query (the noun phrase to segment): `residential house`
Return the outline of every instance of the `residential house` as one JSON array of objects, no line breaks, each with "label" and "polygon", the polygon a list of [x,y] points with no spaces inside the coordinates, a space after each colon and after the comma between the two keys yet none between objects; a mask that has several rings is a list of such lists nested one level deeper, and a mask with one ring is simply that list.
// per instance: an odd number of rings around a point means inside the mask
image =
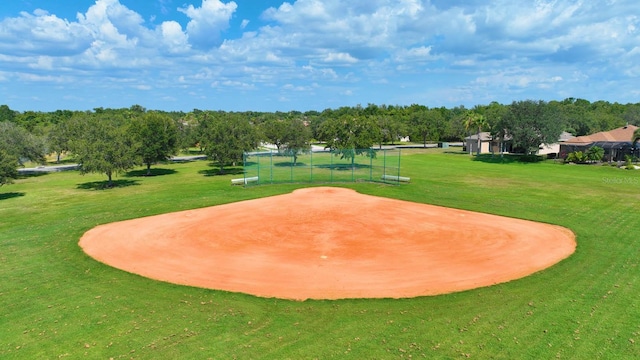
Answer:
[{"label": "residential house", "polygon": [[[479,132],[480,140],[480,153],[492,153],[492,146],[494,142],[492,137],[489,132]],[[474,134],[465,138],[464,147],[466,151],[472,154],[478,153],[478,134]]]},{"label": "residential house", "polygon": [[[494,139],[489,132],[480,132],[480,153],[509,153],[513,152],[511,137],[507,136],[503,139],[496,138]],[[546,145],[544,144],[540,145],[538,153],[540,155],[550,155],[557,156],[560,151],[560,144],[574,137],[571,133],[563,132],[560,136],[558,142]],[[474,154],[477,153],[478,145],[478,135],[475,134],[465,138],[465,149],[469,152]]]},{"label": "residential house", "polygon": [[585,136],[581,136],[565,141],[560,148],[560,156],[564,158],[570,153],[576,151],[580,151],[584,152],[594,146],[598,146],[604,149],[605,156],[604,161],[624,161],[626,155],[637,154],[638,149],[634,149],[632,138],[633,134],[639,127],[632,125],[627,125],[622,127],[608,131],[600,132]]},{"label": "residential house", "polygon": [[541,144],[539,147],[538,155],[546,155],[556,157],[560,154],[561,143],[562,144],[576,137],[572,134],[567,132],[562,132],[559,138],[558,142],[551,144]]}]

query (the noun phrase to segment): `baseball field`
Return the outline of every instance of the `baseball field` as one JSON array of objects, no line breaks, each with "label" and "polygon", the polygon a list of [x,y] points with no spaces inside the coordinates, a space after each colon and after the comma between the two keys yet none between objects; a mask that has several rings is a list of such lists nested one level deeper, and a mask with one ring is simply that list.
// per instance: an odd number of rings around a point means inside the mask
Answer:
[{"label": "baseball field", "polygon": [[[275,358],[282,359],[319,358],[496,358],[592,358],[619,359],[640,357],[639,236],[640,173],[607,166],[568,166],[552,162],[526,163],[431,150],[403,152],[403,176],[411,177],[411,183],[397,186],[366,183],[333,184],[362,195],[414,205],[421,204],[528,221],[569,229],[575,237],[576,250],[524,275],[436,295],[431,294],[404,296],[334,296],[281,296],[238,289],[219,290],[150,279],[151,275],[111,266],[86,254],[78,243],[84,234],[99,226],[174,213],[269,199],[300,193],[300,188],[317,187],[323,184],[280,184],[246,188],[229,185],[233,175],[215,175],[206,161],[158,165],[153,176],[145,178],[140,170],[119,176],[116,188],[103,190],[103,177],[68,172],[26,177],[0,190],[0,359],[64,358],[147,359],[170,358]],[[375,230],[381,219],[370,211],[345,213],[325,220],[325,226],[358,219],[371,239],[377,231],[396,241],[407,238],[407,229],[424,222],[439,223],[428,211],[412,223]],[[207,221],[207,231],[222,240],[236,237],[238,227],[219,220],[220,214]],[[304,211],[308,198],[270,209],[282,218]],[[243,221],[257,233],[270,233],[274,222],[248,216]],[[312,257],[318,267],[340,258],[339,253],[317,248]],[[461,216],[449,227],[462,230],[474,221]],[[249,272],[252,262],[238,262],[235,273]],[[376,260],[385,258],[381,240],[376,240]],[[474,236],[450,241],[450,249],[472,240]],[[339,204],[339,208],[357,207],[358,200]],[[301,230],[290,232],[279,241],[285,243]],[[163,258],[178,258],[179,248]],[[258,281],[263,285],[273,278],[269,276]]]}]

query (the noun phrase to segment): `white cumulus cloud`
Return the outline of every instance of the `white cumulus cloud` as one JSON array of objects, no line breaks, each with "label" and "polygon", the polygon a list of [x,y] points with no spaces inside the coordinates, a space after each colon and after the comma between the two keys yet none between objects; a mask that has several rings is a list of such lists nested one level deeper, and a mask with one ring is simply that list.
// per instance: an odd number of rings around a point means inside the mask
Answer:
[{"label": "white cumulus cloud", "polygon": [[179,8],[179,11],[185,14],[191,19],[187,25],[187,33],[191,43],[201,48],[211,48],[219,43],[220,33],[228,28],[231,17],[237,8],[237,4],[232,1],[226,4],[218,0],[203,0],[200,8],[190,5],[185,8]]}]

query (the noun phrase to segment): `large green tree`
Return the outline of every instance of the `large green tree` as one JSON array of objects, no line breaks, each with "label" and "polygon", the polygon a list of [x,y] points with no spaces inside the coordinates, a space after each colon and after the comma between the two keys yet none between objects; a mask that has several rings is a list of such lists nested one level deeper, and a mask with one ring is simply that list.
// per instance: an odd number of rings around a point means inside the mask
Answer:
[{"label": "large green tree", "polygon": [[124,119],[114,114],[92,114],[78,120],[79,128],[78,136],[70,142],[70,149],[75,155],[80,165],[81,174],[92,173],[104,173],[108,179],[108,188],[113,186],[112,176],[132,168],[138,163],[138,145],[130,130],[129,125]]},{"label": "large green tree", "polygon": [[0,186],[11,183],[15,179],[18,177],[18,173],[17,169],[18,165],[18,162],[16,158],[8,154],[7,152],[0,148]]},{"label": "large green tree", "polygon": [[198,137],[199,125],[199,121],[194,113],[189,113],[183,115],[176,120],[178,148],[189,152],[190,148],[198,146],[199,139]]},{"label": "large green tree", "polygon": [[57,123],[52,126],[48,134],[47,141],[49,151],[56,153],[56,162],[59,163],[61,158],[62,154],[69,151],[69,144],[73,136],[71,121],[69,120],[65,120]]},{"label": "large green tree", "polygon": [[311,129],[306,125],[304,121],[298,118],[290,117],[285,119],[268,119],[259,125],[259,129],[262,137],[271,144],[276,146],[278,153],[283,153],[294,158],[294,165],[297,161],[297,157],[299,154],[310,150],[310,143],[312,136]]},{"label": "large green tree", "polygon": [[326,141],[326,146],[342,158],[349,158],[354,166],[356,155],[375,156],[375,151],[371,148],[379,137],[379,129],[376,122],[370,117],[359,115],[352,115],[348,113],[339,117],[326,120],[321,126],[320,130],[321,140]]},{"label": "large green tree", "polygon": [[420,140],[425,148],[428,140],[438,141],[445,131],[445,121],[439,109],[430,109],[424,106],[418,105],[413,105],[408,109],[409,113],[410,132],[412,139],[420,139]]},{"label": "large green tree", "polygon": [[560,115],[555,111],[555,107],[551,107],[544,101],[525,100],[512,103],[496,127],[503,130],[506,135],[511,137],[514,149],[519,149],[528,155],[537,153],[541,144],[551,144],[557,142],[564,128],[564,124],[559,118]]},{"label": "large green tree", "polygon": [[13,110],[10,109],[8,105],[0,105],[0,122],[4,121],[8,121],[13,122],[17,114],[17,112]]},{"label": "large green tree", "polygon": [[379,144],[382,148],[382,144],[390,142],[393,146],[395,143],[395,141],[399,140],[401,137],[406,136],[407,130],[403,122],[404,118],[401,114],[396,114],[390,111],[387,111],[381,114],[377,115],[376,114],[377,124],[380,130],[380,135]]},{"label": "large green tree", "polygon": [[30,161],[42,164],[46,161],[45,157],[44,142],[38,137],[30,133],[22,127],[11,122],[0,122],[0,148],[9,156],[17,160],[21,167],[25,161]]},{"label": "large green tree", "polygon": [[18,167],[23,165],[23,161],[32,161],[37,163],[44,164],[45,160],[44,153],[44,144],[39,138],[31,134],[22,127],[8,121],[0,121],[0,185],[7,184],[18,178]]},{"label": "large green tree", "polygon": [[169,158],[177,153],[178,145],[178,136],[177,127],[174,121],[171,117],[155,112],[147,112],[140,116],[133,119],[131,125],[132,132],[138,144],[138,154],[145,165],[147,169],[147,175],[151,175],[151,166],[156,163],[169,160]]},{"label": "large green tree", "polygon": [[281,148],[286,140],[288,133],[288,125],[285,120],[275,119],[270,119],[261,123],[258,127],[262,136],[267,142],[276,146],[278,152],[281,153]]},{"label": "large green tree", "polygon": [[242,161],[244,152],[256,149],[259,142],[259,138],[255,126],[246,119],[237,114],[227,113],[214,116],[206,117],[203,121],[205,131],[202,136],[204,151],[208,156],[212,160],[219,166],[220,173],[224,173],[224,167],[228,164],[234,163]]},{"label": "large green tree", "polygon": [[308,152],[311,148],[311,136],[312,138],[311,129],[300,119],[292,118],[285,121],[285,135],[282,144],[285,154],[293,157],[294,161],[293,160],[294,166],[297,162],[297,158],[300,153]]}]

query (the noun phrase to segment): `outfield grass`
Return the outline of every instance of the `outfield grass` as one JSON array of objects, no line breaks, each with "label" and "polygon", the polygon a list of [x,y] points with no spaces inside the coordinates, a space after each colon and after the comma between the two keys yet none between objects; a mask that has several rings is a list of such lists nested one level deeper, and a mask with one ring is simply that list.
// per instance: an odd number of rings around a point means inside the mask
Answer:
[{"label": "outfield grass", "polygon": [[[151,177],[120,176],[118,189],[100,190],[104,176],[65,172],[25,178],[0,189],[0,359],[46,359],[69,358],[125,359],[338,358],[476,358],[512,359],[517,358],[627,359],[640,357],[640,243],[638,222],[640,194],[640,173],[601,166],[569,166],[545,162],[533,164],[476,162],[468,155],[431,151],[402,152],[402,175],[411,177],[411,184],[398,186],[362,183],[342,185],[364,193],[541,221],[565,226],[577,233],[577,253],[550,269],[510,283],[442,296],[403,299],[320,301],[296,302],[180,286],[154,281],[104,266],[85,255],[77,245],[80,235],[97,224],[284,193],[303,185],[289,184],[246,188],[230,186],[229,179],[238,175],[206,176],[214,173],[205,161],[161,166],[163,175]],[[232,234],[233,230],[220,227],[219,231]]]}]

